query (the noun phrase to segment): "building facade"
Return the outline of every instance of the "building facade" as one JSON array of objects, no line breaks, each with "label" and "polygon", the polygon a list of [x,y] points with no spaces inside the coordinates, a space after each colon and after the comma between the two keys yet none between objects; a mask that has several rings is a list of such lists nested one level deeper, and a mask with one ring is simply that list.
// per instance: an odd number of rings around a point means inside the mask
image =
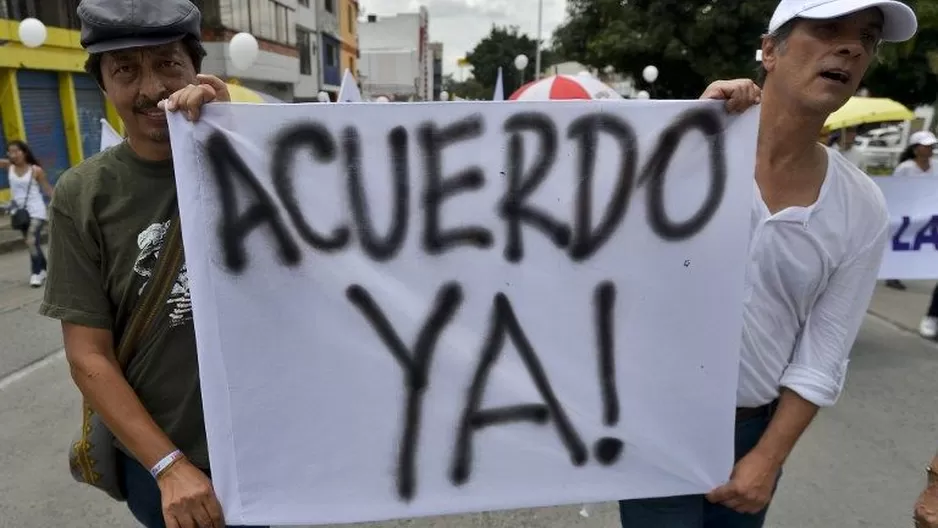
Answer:
[{"label": "building facade", "polygon": [[359,79],[358,64],[360,56],[359,47],[358,30],[359,4],[357,0],[341,0],[340,15],[340,36],[341,40],[340,65],[343,75],[345,70],[349,70],[357,81]]},{"label": "building facade", "polygon": [[321,62],[319,58],[320,43],[318,29],[318,16],[319,8],[318,3],[324,0],[297,0],[296,21],[296,33],[299,73],[298,80],[294,87],[294,101],[300,102],[309,101],[315,101],[321,87]]},{"label": "building facade", "polygon": [[433,67],[428,38],[428,11],[422,6],[417,13],[407,13],[384,17],[369,14],[366,21],[359,25],[359,39],[361,54],[359,69],[362,80],[362,93],[365,98],[384,96],[398,100],[430,100],[433,96]]},{"label": "building facade", "polygon": [[429,48],[432,59],[432,100],[439,100],[442,91],[443,75],[443,43],[439,42],[430,42]]},{"label": "building facade", "polygon": [[315,0],[318,2],[317,23],[319,35],[319,44],[321,64],[320,68],[321,74],[321,89],[330,94],[332,101],[336,100],[340,86],[342,74],[341,65],[341,33],[339,19],[340,0]]},{"label": "building facade", "polygon": [[[297,44],[296,15],[298,0],[199,0],[195,2],[201,9],[203,18],[203,40],[207,55],[203,63],[203,72],[218,76],[228,81],[233,81],[246,87],[269,94],[284,101],[292,101],[294,97],[294,87],[300,80],[300,55]],[[257,59],[247,71],[238,70],[231,62],[227,52],[228,42],[237,32],[249,32],[257,38],[260,49]]]}]

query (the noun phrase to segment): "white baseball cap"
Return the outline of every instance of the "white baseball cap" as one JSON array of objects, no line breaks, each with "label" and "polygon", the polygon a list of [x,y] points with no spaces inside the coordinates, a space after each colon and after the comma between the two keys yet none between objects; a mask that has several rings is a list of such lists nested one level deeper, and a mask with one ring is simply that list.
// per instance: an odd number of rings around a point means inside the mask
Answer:
[{"label": "white baseball cap", "polygon": [[920,131],[912,134],[909,139],[909,144],[912,145],[932,146],[938,143],[938,138],[932,133],[928,131]]},{"label": "white baseball cap", "polygon": [[781,0],[776,9],[769,23],[769,33],[773,33],[786,23],[796,18],[815,19],[834,19],[873,7],[879,8],[883,14],[884,20],[882,39],[888,42],[902,42],[910,39],[917,32],[917,19],[915,13],[907,4],[894,0]]}]

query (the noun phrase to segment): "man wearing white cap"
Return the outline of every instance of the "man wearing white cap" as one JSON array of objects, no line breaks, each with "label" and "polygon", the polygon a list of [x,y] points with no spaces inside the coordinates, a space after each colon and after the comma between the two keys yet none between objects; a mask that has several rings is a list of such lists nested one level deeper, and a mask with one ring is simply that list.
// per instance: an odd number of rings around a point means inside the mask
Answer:
[{"label": "man wearing white cap", "polygon": [[[761,528],[785,460],[820,408],[834,404],[843,388],[849,354],[871,298],[888,235],[888,216],[883,196],[873,181],[835,150],[817,142],[826,118],[856,93],[881,41],[908,41],[918,28],[914,12],[902,2],[887,0],[781,0],[762,41],[763,83],[752,218],[753,229],[748,270],[736,416],[736,463],[728,482],[707,494],[622,501],[619,506],[623,528]],[[729,98],[734,88],[726,82],[712,84],[703,97]]]}]

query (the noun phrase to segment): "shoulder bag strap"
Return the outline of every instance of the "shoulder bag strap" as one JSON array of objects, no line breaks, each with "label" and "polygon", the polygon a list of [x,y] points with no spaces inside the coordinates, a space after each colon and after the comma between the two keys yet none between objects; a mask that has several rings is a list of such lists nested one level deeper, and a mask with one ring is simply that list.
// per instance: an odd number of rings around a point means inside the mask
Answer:
[{"label": "shoulder bag strap", "polygon": [[181,266],[183,255],[179,217],[177,212],[173,217],[167,230],[160,254],[149,284],[145,289],[137,305],[132,313],[116,350],[116,357],[122,369],[126,369],[135,354],[138,343],[145,334],[150,331],[153,322],[159,310],[171,291]]}]

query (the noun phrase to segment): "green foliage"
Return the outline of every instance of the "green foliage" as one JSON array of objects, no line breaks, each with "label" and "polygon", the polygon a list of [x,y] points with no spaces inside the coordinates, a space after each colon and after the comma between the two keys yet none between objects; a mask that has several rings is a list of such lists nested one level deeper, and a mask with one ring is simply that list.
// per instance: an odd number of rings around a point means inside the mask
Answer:
[{"label": "green foliage", "polygon": [[463,81],[458,81],[454,80],[452,75],[446,75],[443,80],[443,89],[449,92],[452,96],[456,96],[470,100],[492,100],[492,90],[487,90],[477,79],[470,77]]},{"label": "green foliage", "polygon": [[646,65],[656,65],[659,70],[659,77],[651,88],[655,97],[694,98],[713,80],[740,77],[751,77],[758,65],[754,56],[778,0],[568,0],[568,20],[554,33],[554,49],[565,58],[598,68],[613,66],[619,73],[629,74],[641,85],[645,84],[641,74]]},{"label": "green foliage", "polygon": [[[514,67],[514,60],[517,55],[524,54],[530,59],[523,76],[526,82],[535,79],[535,66],[536,40],[520,33],[516,26],[502,27],[493,25],[489,35],[480,41],[473,50],[466,55],[466,59],[471,64],[474,79],[484,90],[487,94],[483,99],[491,99],[496,82],[499,66],[503,71],[503,81],[506,98],[522,84],[520,72]],[[542,49],[542,70],[553,63],[554,55],[551,51]]]}]

